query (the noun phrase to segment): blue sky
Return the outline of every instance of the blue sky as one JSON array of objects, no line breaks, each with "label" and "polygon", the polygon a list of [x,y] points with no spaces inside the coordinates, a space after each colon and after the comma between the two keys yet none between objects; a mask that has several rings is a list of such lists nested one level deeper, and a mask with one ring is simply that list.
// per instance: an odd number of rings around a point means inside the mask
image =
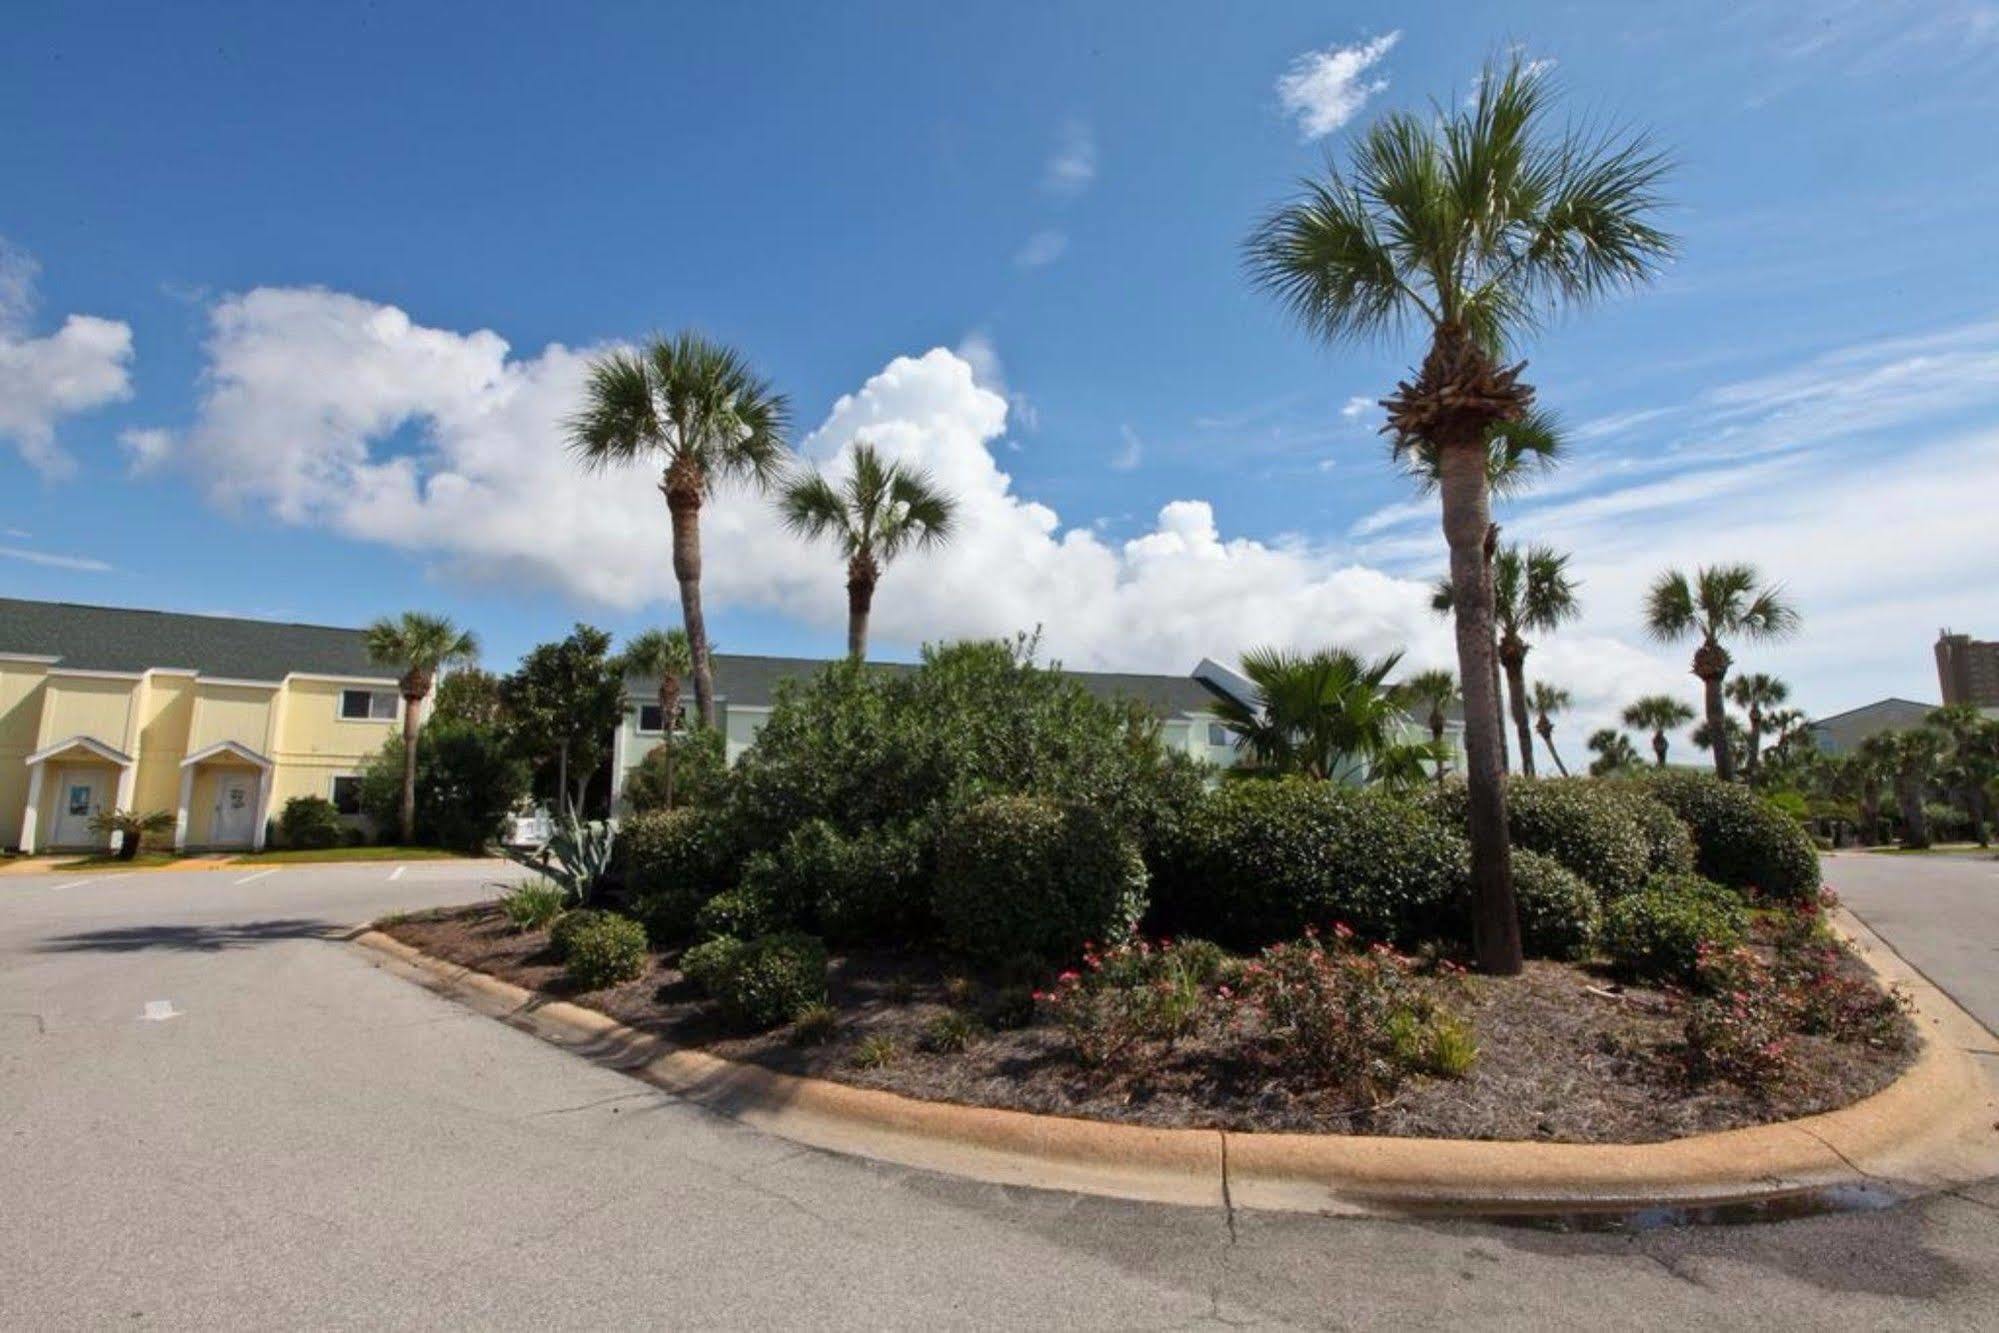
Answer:
[{"label": "blue sky", "polygon": [[[1373,404],[1418,353],[1414,345],[1329,349],[1311,344],[1242,281],[1238,247],[1249,226],[1376,112],[1462,96],[1483,57],[1512,45],[1548,61],[1577,113],[1647,128],[1681,163],[1669,187],[1682,254],[1651,288],[1557,323],[1530,348],[1530,377],[1576,432],[1565,471],[1505,515],[1509,533],[1574,549],[1589,612],[1531,663],[1582,697],[1575,735],[1641,688],[1691,689],[1682,654],[1636,634],[1636,590],[1669,560],[1752,558],[1793,589],[1808,619],[1803,641],[1743,657],[1790,678],[1807,708],[1826,713],[1888,693],[1935,697],[1928,645],[1941,624],[1999,638],[1992,503],[1999,480],[1999,278],[1987,256],[1998,195],[1999,12],[1947,0],[1926,4],[1515,5],[1479,21],[1438,5],[552,6],[31,8],[11,15],[0,86],[0,586],[19,595],[352,623],[414,604],[448,611],[481,631],[495,666],[582,616],[623,632],[673,616],[663,508],[646,475],[571,482],[556,427],[591,348],[693,325],[740,346],[791,396],[806,453],[832,466],[857,432],[927,464],[969,497],[962,549],[889,573],[878,646],[903,656],[925,637],[1043,626],[1050,649],[1074,664],[1171,671],[1263,641],[1408,647],[1413,662],[1450,657],[1420,590],[1442,561],[1434,520],[1385,465]],[[733,650],[835,654],[843,609],[835,560],[778,536],[756,500],[736,494],[714,508],[709,597],[716,640]]]}]

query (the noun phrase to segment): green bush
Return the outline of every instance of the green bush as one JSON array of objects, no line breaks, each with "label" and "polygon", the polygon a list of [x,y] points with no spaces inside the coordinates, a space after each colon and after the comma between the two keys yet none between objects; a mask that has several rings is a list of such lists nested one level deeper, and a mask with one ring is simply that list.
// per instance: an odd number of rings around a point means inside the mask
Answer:
[{"label": "green bush", "polygon": [[595,927],[600,921],[611,914],[598,909],[577,909],[563,913],[555,919],[549,930],[550,945],[559,958],[566,960],[572,942],[577,935]]},{"label": "green bush", "polygon": [[306,849],[326,849],[341,845],[345,831],[336,807],[326,798],[315,796],[298,796],[287,801],[279,816],[278,833],[284,847]]},{"label": "green bush", "polygon": [[[418,842],[474,853],[498,835],[508,814],[528,793],[529,771],[499,727],[435,719],[422,728],[418,739],[415,835]],[[403,765],[401,737],[390,738],[362,775],[361,806],[379,830],[398,838]]]},{"label": "green bush", "polygon": [[1588,956],[1596,942],[1601,920],[1598,895],[1590,885],[1553,858],[1521,847],[1512,853],[1513,883],[1517,901],[1523,948],[1530,955],[1566,960]]},{"label": "green bush", "polygon": [[666,892],[694,896],[697,902],[736,884],[738,851],[726,813],[709,807],[678,807],[635,815],[621,823],[617,845],[617,875],[633,899]]},{"label": "green bush", "polygon": [[812,819],[794,829],[776,849],[751,856],[743,871],[743,890],[754,891],[793,919],[815,923],[829,938],[848,941],[906,939],[928,934],[930,908],[926,867],[932,834],[918,825],[884,826],[847,834],[825,820]]},{"label": "green bush", "polygon": [[663,738],[630,770],[625,779],[624,795],[634,813],[647,813],[666,808],[667,776],[671,760],[674,807],[711,807],[723,804],[728,788],[729,771],[726,755],[726,739],[720,728],[698,727]]},{"label": "green bush", "polygon": [[1697,865],[1697,851],[1691,829],[1674,811],[1652,796],[1642,784],[1617,781],[1603,783],[1603,789],[1624,805],[1638,826],[1647,848],[1647,879],[1654,875],[1693,873]]},{"label": "green bush", "polygon": [[1424,810],[1376,791],[1301,779],[1227,781],[1191,809],[1170,839],[1154,887],[1157,924],[1173,933],[1199,935],[1240,950],[1254,950],[1339,921],[1370,938],[1413,942],[1462,932],[1470,862],[1465,841]]},{"label": "green bush", "polygon": [[[590,919],[567,931],[562,949],[567,981],[580,990],[595,990],[633,980],[643,975],[649,962],[645,930],[637,921],[612,913],[590,913]],[[582,913],[570,913],[559,925]]]},{"label": "green bush", "polygon": [[1712,950],[1730,949],[1740,944],[1747,926],[1746,906],[1738,893],[1695,874],[1657,877],[1639,891],[1613,902],[1605,915],[1602,933],[1603,950],[1618,973],[1634,978],[1692,984],[1697,978],[1703,945]]},{"label": "green bush", "polygon": [[559,886],[544,878],[536,878],[520,884],[500,898],[501,909],[514,929],[522,931],[541,929],[549,925],[561,916],[568,896]]},{"label": "green bush", "polygon": [[[1648,841],[1627,800],[1619,798],[1605,782],[1585,778],[1539,780],[1514,777],[1507,784],[1508,823],[1513,845],[1551,857],[1607,897],[1632,892],[1646,879],[1650,858]],[[1462,833],[1466,820],[1466,788],[1462,782],[1448,784],[1431,799],[1454,831]]]},{"label": "green bush", "polygon": [[689,950],[681,959],[681,971],[719,1004],[726,1017],[734,1024],[760,1031],[788,1023],[814,1005],[824,1005],[827,995],[827,955],[821,940],[795,931],[766,935],[746,942],[732,937],[721,937]]},{"label": "green bush", "polygon": [[1794,820],[1769,805],[1748,788],[1698,773],[1666,772],[1649,776],[1646,788],[1691,827],[1697,849],[1698,873],[1719,883],[1785,900],[1808,898],[1822,885],[1818,857],[1809,834]]},{"label": "green bush", "polygon": [[728,937],[744,939],[771,933],[787,924],[781,911],[766,896],[747,886],[712,896],[694,915],[693,934],[700,939]]},{"label": "green bush", "polygon": [[997,962],[1027,954],[1053,960],[1072,958],[1089,942],[1117,943],[1128,937],[1146,908],[1147,873],[1134,839],[1092,806],[1059,803],[1046,797],[1000,796],[974,802],[947,819],[940,838],[933,907],[948,943],[968,954]]}]

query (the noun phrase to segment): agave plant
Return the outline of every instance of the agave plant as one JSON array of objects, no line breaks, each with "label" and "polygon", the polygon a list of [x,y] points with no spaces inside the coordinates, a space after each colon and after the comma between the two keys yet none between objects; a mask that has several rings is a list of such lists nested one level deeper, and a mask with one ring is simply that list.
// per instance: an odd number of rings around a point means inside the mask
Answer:
[{"label": "agave plant", "polygon": [[573,810],[566,810],[556,825],[555,830],[544,847],[532,851],[502,846],[502,850],[511,860],[538,872],[561,887],[575,906],[589,906],[599,883],[610,870],[618,828],[617,820],[582,821]]}]

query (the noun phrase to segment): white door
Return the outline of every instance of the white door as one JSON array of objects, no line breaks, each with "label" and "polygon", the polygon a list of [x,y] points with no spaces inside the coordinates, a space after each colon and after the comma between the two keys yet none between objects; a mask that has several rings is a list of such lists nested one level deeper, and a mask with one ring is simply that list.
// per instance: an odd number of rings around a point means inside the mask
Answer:
[{"label": "white door", "polygon": [[61,847],[85,847],[106,844],[107,838],[90,832],[89,819],[104,808],[110,784],[109,774],[97,769],[67,769],[59,772],[55,818],[50,845]]},{"label": "white door", "polygon": [[216,779],[216,804],[210,832],[210,843],[220,846],[247,846],[251,844],[255,818],[257,781],[254,774],[224,773]]}]

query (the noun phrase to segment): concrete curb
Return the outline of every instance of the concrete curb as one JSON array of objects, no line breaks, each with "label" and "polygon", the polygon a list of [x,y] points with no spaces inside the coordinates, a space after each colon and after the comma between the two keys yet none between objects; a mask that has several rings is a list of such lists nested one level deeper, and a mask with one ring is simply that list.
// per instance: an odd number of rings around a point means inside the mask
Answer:
[{"label": "concrete curb", "polygon": [[420,984],[550,1041],[746,1124],[809,1146],[985,1181],[1165,1203],[1327,1213],[1606,1211],[1738,1203],[1863,1182],[1916,1193],[1999,1174],[1999,1099],[1969,1051],[1991,1049],[1991,1035],[1897,959],[1856,920],[1843,914],[1840,923],[1878,974],[1911,990],[1923,1045],[1914,1064],[1889,1087],[1846,1108],[1792,1121],[1649,1144],[1591,1145],[1161,1129],[935,1102],[765,1069],[674,1046],[601,1014],[438,959],[366,926],[350,937]]}]

